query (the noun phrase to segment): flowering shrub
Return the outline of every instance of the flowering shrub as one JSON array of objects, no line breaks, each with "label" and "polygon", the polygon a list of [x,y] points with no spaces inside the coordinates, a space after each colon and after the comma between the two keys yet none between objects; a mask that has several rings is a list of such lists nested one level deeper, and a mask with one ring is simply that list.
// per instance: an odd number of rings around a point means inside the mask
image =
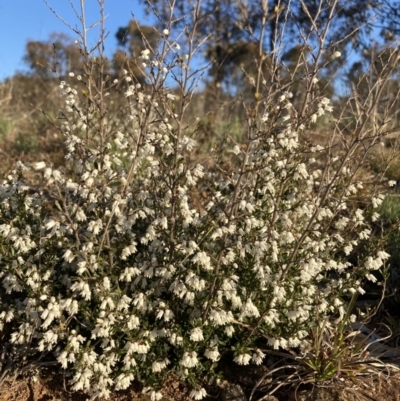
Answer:
[{"label": "flowering shrub", "polygon": [[[191,387],[191,398],[200,399],[206,395],[204,383],[213,379],[221,354],[231,354],[236,364],[262,363],[265,356],[260,341],[275,349],[308,348],[311,328],[330,317],[340,320],[345,315],[346,301],[355,293],[363,293],[362,283],[365,278],[375,281],[374,271],[380,268],[388,257],[377,242],[358,255],[357,263],[349,263],[347,256],[371,237],[371,222],[379,218],[375,210],[384,198],[374,191],[364,197],[365,207],[359,207],[351,200],[363,186],[355,177],[360,136],[338,154],[303,139],[310,123],[333,110],[329,99],[321,96],[309,101],[307,117],[296,112],[289,91],[282,91],[278,99],[270,95],[262,104],[263,111],[254,118],[248,117],[245,138],[240,144],[231,139],[224,155],[216,147],[211,154],[212,162],[204,161],[195,139],[196,124],[184,126],[185,99],[191,92],[182,84],[180,95],[166,90],[165,79],[188,74],[192,54],[175,63],[169,54],[177,54],[179,47],[168,35],[160,44],[159,53],[147,48],[142,54],[142,67],[147,73],[149,85],[143,88],[127,70],[121,81],[102,82],[101,91],[90,90],[91,80],[71,73],[67,81],[60,81],[60,88],[65,98],[64,123],[59,127],[65,137],[67,168],[57,168],[41,162],[28,166],[20,162],[0,186],[1,303],[0,318],[2,328],[8,327],[6,340],[14,360],[31,360],[40,356],[55,357],[61,367],[74,371],[72,382],[74,390],[86,389],[91,396],[109,396],[111,390],[126,389],[134,379],[140,379],[153,400],[161,399],[160,387],[172,371]],[[113,117],[105,113],[115,95],[126,96],[126,107]],[[35,189],[24,182],[27,173],[39,174],[42,180],[41,189]],[[84,86],[86,96],[80,96]]]}]

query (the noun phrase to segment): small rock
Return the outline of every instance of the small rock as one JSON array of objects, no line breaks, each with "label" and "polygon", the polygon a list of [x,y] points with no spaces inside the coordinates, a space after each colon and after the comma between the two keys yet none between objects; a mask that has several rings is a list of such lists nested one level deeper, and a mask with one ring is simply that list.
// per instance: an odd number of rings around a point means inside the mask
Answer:
[{"label": "small rock", "polygon": [[222,389],[221,396],[222,401],[247,401],[247,399],[241,386],[237,384],[228,383],[224,389]]}]

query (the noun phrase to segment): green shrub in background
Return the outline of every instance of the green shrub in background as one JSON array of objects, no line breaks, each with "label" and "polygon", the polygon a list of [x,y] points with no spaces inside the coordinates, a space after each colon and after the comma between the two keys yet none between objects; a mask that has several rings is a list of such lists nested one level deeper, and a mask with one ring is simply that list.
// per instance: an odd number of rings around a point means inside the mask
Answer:
[{"label": "green shrub in background", "polygon": [[393,224],[399,221],[400,215],[400,194],[395,193],[390,195],[386,196],[379,209],[379,212],[383,221],[387,223],[391,223]]},{"label": "green shrub in background", "polygon": [[3,116],[0,116],[0,141],[8,140],[12,133],[14,127],[13,122],[9,119]]},{"label": "green shrub in background", "polygon": [[386,249],[390,255],[389,263],[390,267],[390,275],[388,293],[390,298],[387,303],[391,313],[397,313],[400,300],[399,298],[400,280],[400,232],[398,223],[400,219],[400,197],[398,193],[387,195],[379,209],[379,212],[381,216],[383,233],[386,234]]},{"label": "green shrub in background", "polygon": [[38,147],[38,137],[35,135],[28,135],[19,133],[16,137],[13,143],[13,147],[15,151],[19,153],[23,153],[27,154],[36,151]]}]

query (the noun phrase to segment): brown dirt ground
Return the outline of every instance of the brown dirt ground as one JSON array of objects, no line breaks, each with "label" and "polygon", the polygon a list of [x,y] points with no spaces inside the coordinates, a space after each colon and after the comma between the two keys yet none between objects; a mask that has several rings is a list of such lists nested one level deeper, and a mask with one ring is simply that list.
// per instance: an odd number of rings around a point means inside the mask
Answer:
[{"label": "brown dirt ground", "polygon": [[[354,382],[348,381],[338,381],[333,384],[322,387],[306,387],[295,390],[285,389],[271,396],[267,397],[265,393],[256,393],[251,401],[379,401],[400,401],[400,371],[393,374],[361,378]],[[21,378],[5,380],[0,388],[0,401],[86,401],[90,398],[82,392],[68,392],[68,384],[62,375],[54,369],[44,369],[41,373]],[[229,381],[225,382],[223,388],[228,388],[232,390],[211,390],[212,396],[206,398],[205,401],[248,401],[251,391],[255,384],[266,372],[266,367],[241,367],[231,365],[227,377]],[[163,391],[165,397],[160,401],[190,401],[184,388],[176,381],[171,379],[166,385]],[[139,385],[135,385],[128,390],[114,394],[109,401],[150,401],[149,397],[141,393]]]}]

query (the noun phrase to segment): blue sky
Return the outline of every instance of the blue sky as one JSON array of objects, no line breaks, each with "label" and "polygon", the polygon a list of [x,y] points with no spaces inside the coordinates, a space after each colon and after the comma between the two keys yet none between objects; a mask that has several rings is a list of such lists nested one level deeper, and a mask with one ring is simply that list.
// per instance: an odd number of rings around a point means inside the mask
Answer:
[{"label": "blue sky", "polygon": [[[0,81],[18,71],[26,71],[27,68],[23,61],[25,46],[28,40],[48,40],[52,32],[64,32],[75,38],[75,33],[70,31],[51,11],[42,0],[0,0]],[[106,43],[106,49],[107,55],[111,55],[117,46],[115,35],[119,27],[127,25],[133,14],[142,23],[151,25],[151,20],[144,13],[143,3],[136,0],[105,0],[105,12],[107,16],[106,27],[110,33]],[[79,22],[76,18],[68,0],[48,0],[49,4],[71,25],[76,26]],[[99,9],[97,0],[86,0],[86,15],[89,23],[95,22],[99,16]],[[96,32],[89,36],[89,43],[95,44]],[[79,9],[79,0],[70,1]]]}]

